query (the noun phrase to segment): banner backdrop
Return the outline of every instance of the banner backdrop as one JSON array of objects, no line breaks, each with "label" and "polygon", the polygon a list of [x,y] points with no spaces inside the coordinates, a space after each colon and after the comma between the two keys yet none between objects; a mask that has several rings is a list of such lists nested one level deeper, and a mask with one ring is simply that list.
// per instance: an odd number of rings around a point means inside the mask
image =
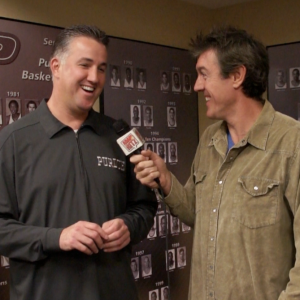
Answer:
[{"label": "banner backdrop", "polygon": [[[109,63],[104,91],[101,96],[101,111],[117,119],[122,118],[132,127],[136,127],[146,140],[145,147],[157,152],[165,161],[168,167],[183,184],[187,180],[198,141],[198,119],[197,96],[192,90],[195,79],[195,63],[186,50],[178,49],[111,37],[109,48]],[[52,90],[51,75],[49,68],[49,58],[55,38],[60,30],[60,28],[22,22],[0,18],[0,129],[15,121],[34,110],[44,98],[49,98]],[[154,225],[145,240],[133,247],[131,267],[138,289],[141,300],[153,299],[160,300],[168,299],[169,293],[171,300],[187,299],[192,239],[192,230],[168,212],[159,199],[159,206]],[[0,300],[9,300],[9,259],[1,255],[0,276]]]},{"label": "banner backdrop", "polygon": [[[197,94],[193,92],[193,85],[196,79],[195,64],[188,51],[122,39],[112,38],[109,47],[109,65],[108,76],[104,90],[104,113],[117,119],[122,118],[131,126],[137,128],[145,140],[145,147],[157,152],[165,161],[169,169],[183,184],[187,180],[198,141],[198,119]],[[140,299],[161,300],[168,299],[166,294],[170,291],[170,300],[178,300],[187,299],[191,252],[192,233],[190,228],[168,213],[164,214],[164,205],[160,201],[154,227],[149,233],[148,238],[134,248],[132,266],[139,289]],[[145,269],[150,269],[146,275]]]},{"label": "banner backdrop", "polygon": [[268,96],[270,101],[276,110],[288,115],[300,121],[300,59],[299,55],[300,47],[300,42],[295,43],[276,45],[267,47],[270,61],[270,68],[268,84]]}]

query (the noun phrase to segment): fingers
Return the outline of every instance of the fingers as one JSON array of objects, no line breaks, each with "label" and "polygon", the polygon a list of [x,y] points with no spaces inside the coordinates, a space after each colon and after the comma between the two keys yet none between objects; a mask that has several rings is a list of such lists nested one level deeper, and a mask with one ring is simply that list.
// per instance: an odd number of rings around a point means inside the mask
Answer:
[{"label": "fingers", "polygon": [[62,250],[69,251],[75,249],[86,254],[90,255],[94,253],[98,253],[102,247],[104,241],[108,239],[107,233],[98,225],[94,223],[84,221],[80,221],[64,229],[61,234],[59,241],[59,245]]},{"label": "fingers", "polygon": [[117,218],[106,222],[102,225],[103,230],[108,234],[108,240],[104,242],[103,246],[102,248],[104,252],[113,252],[121,249],[128,245],[130,241],[130,233],[127,226],[122,219]]},{"label": "fingers", "polygon": [[136,178],[143,184],[148,186],[152,188],[157,188],[158,186],[154,179],[159,177],[160,173],[157,166],[153,160],[151,158],[158,160],[157,159],[158,155],[154,153],[149,150],[145,151],[143,149],[142,154],[138,155],[135,155],[130,158],[130,161],[135,164],[134,172],[136,173]]}]

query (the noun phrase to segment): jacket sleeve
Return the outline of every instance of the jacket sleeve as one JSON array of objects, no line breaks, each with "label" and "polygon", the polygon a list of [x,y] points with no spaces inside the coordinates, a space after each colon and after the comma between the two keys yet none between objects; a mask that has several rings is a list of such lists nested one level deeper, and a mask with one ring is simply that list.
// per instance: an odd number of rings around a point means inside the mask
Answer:
[{"label": "jacket sleeve", "polygon": [[286,189],[285,196],[289,204],[293,217],[293,222],[291,230],[293,231],[295,247],[295,263],[293,267],[289,273],[289,278],[290,280],[287,285],[285,290],[281,292],[278,300],[289,300],[300,299],[300,206],[299,208],[300,200],[300,145],[298,145],[298,152],[295,156],[290,165],[290,172]]},{"label": "jacket sleeve", "polygon": [[18,259],[28,261],[37,261],[47,258],[47,251],[59,251],[59,237],[62,229],[46,228],[34,226],[22,223],[19,219],[19,209],[17,199],[23,195],[18,195],[15,189],[16,181],[15,173],[14,144],[13,136],[2,134],[1,136],[0,151],[0,254],[8,257],[12,259]]},{"label": "jacket sleeve", "polygon": [[198,146],[193,163],[191,169],[190,175],[185,185],[183,187],[172,173],[172,185],[171,190],[169,194],[165,199],[166,204],[168,205],[172,214],[179,217],[181,221],[190,226],[194,227],[195,218],[196,188],[198,178],[197,174],[198,166],[198,162],[200,159],[200,146]]},{"label": "jacket sleeve", "polygon": [[126,209],[125,213],[117,217],[123,219],[125,223],[128,227],[130,232],[131,243],[135,244],[139,242],[146,237],[148,233],[153,225],[154,221],[154,217],[156,213],[158,204],[155,195],[153,191],[147,187],[142,185],[136,178],[133,170],[133,166],[127,158],[127,179],[129,183],[127,190],[127,202]]}]

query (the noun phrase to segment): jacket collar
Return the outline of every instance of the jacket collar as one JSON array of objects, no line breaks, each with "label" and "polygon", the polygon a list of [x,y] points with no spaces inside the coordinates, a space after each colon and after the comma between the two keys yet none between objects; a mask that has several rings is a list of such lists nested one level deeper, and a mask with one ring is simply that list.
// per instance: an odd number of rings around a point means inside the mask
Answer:
[{"label": "jacket collar", "polygon": [[[66,125],[62,123],[57,119],[56,119],[50,111],[47,105],[46,100],[43,100],[39,106],[38,105],[37,111],[39,118],[40,122],[46,133],[49,138],[51,138],[59,132],[65,129],[73,130],[71,128]],[[104,116],[100,114],[91,109],[89,112],[87,119],[85,120],[80,129],[84,128],[85,127],[89,127],[93,130],[99,135],[101,135],[105,129],[106,127],[103,125],[101,125],[101,120]]]},{"label": "jacket collar", "polygon": [[[248,143],[259,149],[264,150],[266,149],[269,133],[271,127],[275,116],[275,111],[273,107],[269,101],[265,100],[263,108],[259,116],[253,125],[250,129],[248,133],[236,146],[244,146]],[[215,143],[221,140],[227,140],[227,125],[225,121],[223,121],[211,140],[210,145],[215,145]]]}]

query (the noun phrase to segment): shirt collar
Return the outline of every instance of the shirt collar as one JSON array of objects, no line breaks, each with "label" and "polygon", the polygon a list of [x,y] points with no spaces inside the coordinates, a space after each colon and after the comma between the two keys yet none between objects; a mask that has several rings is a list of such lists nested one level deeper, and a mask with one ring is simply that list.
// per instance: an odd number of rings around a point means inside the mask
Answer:
[{"label": "shirt collar", "polygon": [[[238,143],[239,146],[243,146],[248,143],[261,150],[265,150],[269,134],[270,129],[272,125],[275,115],[275,111],[273,107],[269,101],[265,100],[263,108],[259,116],[256,121],[250,129],[248,133],[243,140]],[[212,138],[210,145],[212,145],[221,139],[225,140],[227,133],[227,126],[225,121],[223,121],[218,129]]]},{"label": "shirt collar", "polygon": [[[39,118],[41,124],[49,138],[51,138],[57,133],[67,128],[72,129],[66,125],[62,123],[57,119],[56,119],[50,111],[47,105],[46,100],[43,100],[39,106],[38,105],[37,111]],[[87,119],[85,120],[80,129],[84,127],[89,127],[95,131],[98,135],[100,135],[104,132],[106,127],[103,125],[101,125],[101,120],[104,116],[100,114],[91,109],[89,112]]]}]

